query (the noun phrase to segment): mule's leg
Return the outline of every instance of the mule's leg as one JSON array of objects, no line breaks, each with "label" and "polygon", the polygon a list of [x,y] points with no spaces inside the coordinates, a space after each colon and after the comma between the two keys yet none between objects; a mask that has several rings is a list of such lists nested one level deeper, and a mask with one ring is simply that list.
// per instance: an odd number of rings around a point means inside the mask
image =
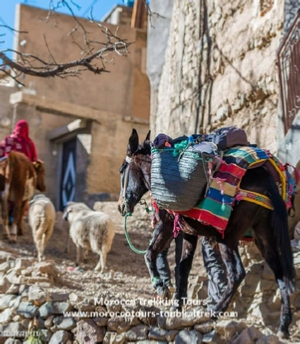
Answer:
[{"label": "mule's leg", "polygon": [[[259,237],[259,229],[256,232],[257,235],[255,239],[255,242],[262,255],[269,266],[274,273],[276,281],[280,290],[281,296],[281,310],[279,331],[277,335],[281,338],[289,338],[289,326],[292,320],[292,315],[290,305],[290,301],[289,294],[286,287],[283,277],[283,272],[276,243],[272,235],[268,236],[267,241],[261,237]],[[260,229],[261,233],[264,232]]]},{"label": "mule's leg", "polygon": [[241,283],[245,277],[246,274],[239,254],[237,245],[232,245],[232,247],[228,247],[227,245],[219,243],[219,247],[222,258],[226,266],[228,283],[226,288],[219,302],[214,306],[210,308],[213,317],[217,317],[221,313],[227,310],[231,300],[238,288]]},{"label": "mule's leg", "polygon": [[157,293],[161,297],[170,297],[169,293],[167,289],[164,285],[161,279],[157,269],[156,262],[158,254],[164,251],[167,246],[169,245],[173,238],[173,221],[169,214],[165,211],[160,211],[160,220],[157,224],[155,228],[151,242],[145,255],[145,259],[146,265],[149,271],[152,284]]},{"label": "mule's leg", "polygon": [[197,236],[191,235],[184,233],[183,238],[181,259],[179,265],[179,279],[178,283],[179,288],[176,289],[175,299],[178,300],[179,307],[183,306],[184,301],[187,297],[188,283],[188,279],[192,265],[194,255],[197,245],[197,240],[198,240]]},{"label": "mule's leg", "polygon": [[10,242],[13,243],[15,243],[17,239],[17,234],[19,226],[20,220],[20,219],[22,220],[23,213],[21,213],[22,207],[23,202],[18,199],[14,202],[13,213],[13,222],[11,226]]},{"label": "mule's leg", "polygon": [[5,234],[7,235],[4,235],[6,239],[8,239],[10,242],[10,232],[8,222],[8,215],[9,217],[8,210],[8,201],[5,195],[6,194],[2,194],[2,213],[3,225],[5,229]]},{"label": "mule's leg", "polygon": [[210,307],[219,302],[227,286],[227,281],[226,268],[223,262],[218,246],[213,239],[206,237],[202,237],[202,254],[204,266],[206,270],[208,277],[208,293],[207,306]]},{"label": "mule's leg", "polygon": [[281,196],[278,192],[278,189],[273,180],[269,179],[268,194],[271,200],[274,210],[271,212],[269,211],[253,226],[255,239],[258,246],[263,256],[273,272],[281,293],[281,312],[278,336],[288,338],[289,334],[288,329],[292,319],[289,296],[295,289],[295,279],[296,275],[290,241],[288,229],[286,206]]},{"label": "mule's leg", "polygon": [[172,287],[171,278],[171,273],[168,260],[168,254],[170,246],[166,246],[168,247],[162,252],[158,254],[156,262],[156,266],[160,277],[165,285],[169,288],[171,285]]},{"label": "mule's leg", "polygon": [[23,220],[25,212],[27,205],[27,200],[25,201],[23,201],[21,205],[19,215],[18,213],[16,221],[17,227],[17,234],[20,236],[24,235],[23,234]]}]

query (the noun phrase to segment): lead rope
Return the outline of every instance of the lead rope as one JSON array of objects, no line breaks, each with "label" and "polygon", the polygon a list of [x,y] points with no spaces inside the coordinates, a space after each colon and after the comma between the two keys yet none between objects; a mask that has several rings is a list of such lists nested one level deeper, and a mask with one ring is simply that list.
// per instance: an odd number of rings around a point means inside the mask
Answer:
[{"label": "lead rope", "polygon": [[[138,254],[144,254],[146,253],[148,249],[144,250],[140,250],[136,248],[135,248],[130,239],[129,234],[127,230],[127,217],[132,216],[132,213],[129,212],[125,214],[124,221],[124,233],[128,244],[132,251]],[[146,212],[149,213],[153,211],[148,207],[146,202],[145,200],[141,200],[140,203],[141,205],[145,205]],[[150,242],[151,243],[152,239]]]}]

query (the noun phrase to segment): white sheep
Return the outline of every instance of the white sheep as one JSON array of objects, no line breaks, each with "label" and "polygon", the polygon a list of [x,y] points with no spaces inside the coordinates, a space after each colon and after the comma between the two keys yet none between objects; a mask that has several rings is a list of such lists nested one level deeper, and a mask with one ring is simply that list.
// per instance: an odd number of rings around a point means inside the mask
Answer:
[{"label": "white sheep", "polygon": [[50,199],[43,194],[36,194],[33,198],[29,203],[30,205],[28,215],[28,221],[30,226],[32,230],[33,238],[38,256],[38,260],[41,261],[45,259],[44,255],[44,251],[46,247],[47,243],[53,232],[53,228],[55,223],[55,209],[53,204]]},{"label": "white sheep", "polygon": [[115,228],[109,216],[102,212],[93,210],[83,203],[70,202],[67,206],[64,213],[63,218],[68,221],[70,225],[69,234],[76,246],[76,265],[79,266],[80,262],[81,248],[85,249],[85,256],[89,249],[100,255],[99,261],[95,268],[95,271],[99,271],[103,274],[106,262],[107,253],[110,251],[115,233]]}]

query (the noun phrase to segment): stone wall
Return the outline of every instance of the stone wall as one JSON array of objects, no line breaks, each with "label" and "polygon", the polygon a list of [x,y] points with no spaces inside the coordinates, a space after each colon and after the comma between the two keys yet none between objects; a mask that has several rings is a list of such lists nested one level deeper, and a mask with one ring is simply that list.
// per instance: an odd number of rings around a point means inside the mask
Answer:
[{"label": "stone wall", "polygon": [[[250,244],[242,254],[244,262],[248,267],[248,273],[245,281],[240,288],[229,311],[238,311],[238,317],[224,317],[214,322],[200,304],[187,307],[180,316],[170,312],[170,307],[160,304],[153,299],[133,299],[107,291],[99,291],[96,298],[84,298],[75,292],[53,291],[52,284],[63,285],[59,269],[53,262],[49,261],[33,264],[34,260],[30,258],[17,258],[10,254],[2,252],[0,256],[0,343],[31,343],[29,339],[36,338],[51,344],[62,343],[95,343],[100,342],[110,344],[133,342],[146,344],[155,343],[223,343],[246,344],[281,343],[273,331],[277,330],[281,305],[279,291],[274,280],[274,276],[266,265],[262,264]],[[299,342],[299,334],[300,304],[300,253],[294,255],[295,266],[297,271],[297,282],[298,290],[291,297],[293,317],[291,342]],[[202,293],[206,299],[205,283],[206,278],[199,278],[191,283],[189,300],[197,301]],[[250,300],[250,308],[246,306]]]},{"label": "stone wall", "polygon": [[[262,147],[268,147],[272,152],[276,150],[276,136],[278,105],[278,80],[276,64],[276,52],[282,37],[284,10],[283,0],[275,1],[215,1],[175,0],[163,70],[160,80],[155,113],[151,113],[151,127],[155,135],[163,131],[174,137],[197,132],[208,132],[220,126],[234,125],[244,128],[247,132],[250,141]],[[155,27],[149,30],[149,35],[154,32]]]},{"label": "stone wall", "polygon": [[[152,121],[155,117],[157,112],[157,104],[158,90],[163,67],[165,63],[165,57],[169,35],[170,25],[172,15],[174,0],[169,0],[161,1],[151,0],[151,11],[160,15],[153,15],[148,22],[147,55],[147,74],[149,78],[151,87],[150,100],[151,104],[150,110]],[[152,129],[153,131],[153,124]]]},{"label": "stone wall", "polygon": [[[300,112],[298,106],[295,107],[298,108],[298,112],[295,116],[291,126],[286,134],[285,133],[283,121],[279,121],[277,130],[277,134],[278,156],[283,162],[287,162],[291,164],[296,165],[300,159],[300,149],[299,151],[300,143]],[[284,26],[283,30],[284,34],[287,34],[294,20],[297,13],[300,9],[300,5],[299,1],[293,0],[286,0],[284,10]],[[278,109],[279,113],[279,118],[283,118],[282,109],[281,98],[280,100]],[[298,95],[293,89],[289,92],[293,92],[294,96],[299,98],[299,87],[298,89]],[[285,70],[285,77],[289,76],[288,75]]]}]

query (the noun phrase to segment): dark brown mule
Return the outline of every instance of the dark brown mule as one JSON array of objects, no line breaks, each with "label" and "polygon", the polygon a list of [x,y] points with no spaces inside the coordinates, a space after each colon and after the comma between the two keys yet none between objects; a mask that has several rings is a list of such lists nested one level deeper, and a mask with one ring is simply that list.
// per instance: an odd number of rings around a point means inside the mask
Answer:
[{"label": "dark brown mule", "polygon": [[[182,305],[182,299],[187,297],[188,278],[192,263],[198,235],[211,237],[215,237],[219,245],[221,254],[227,270],[228,285],[219,303],[211,310],[214,317],[220,315],[227,309],[232,298],[245,276],[245,271],[238,250],[239,241],[248,229],[252,228],[255,242],[265,260],[273,271],[281,293],[281,300],[282,304],[281,311],[279,333],[279,337],[289,337],[288,329],[292,319],[289,296],[295,289],[295,274],[288,230],[286,206],[279,193],[276,185],[266,170],[262,167],[247,171],[242,181],[241,188],[266,195],[270,198],[274,209],[273,211],[255,204],[244,201],[240,201],[234,208],[227,227],[224,238],[222,238],[219,232],[211,226],[205,226],[199,222],[186,217],[180,217],[180,225],[184,235],[184,240],[179,272],[180,277],[179,286],[176,295],[179,305]],[[136,205],[150,188],[151,158],[149,132],[143,144],[139,145],[138,133],[133,129],[127,148],[126,158],[123,163],[120,170],[122,174],[121,183],[121,190],[118,207],[122,215],[133,212]],[[173,230],[174,216],[164,210],[159,210],[160,219],[155,229],[154,239],[150,244],[145,257],[153,285],[157,286],[161,283],[156,266],[156,259],[158,254],[163,251],[173,238]]]},{"label": "dark brown mule", "polygon": [[[0,174],[2,214],[1,214],[7,237],[12,242],[16,242],[17,233],[22,236],[23,228],[23,218],[28,202],[36,190],[43,192],[46,190],[45,181],[45,172],[44,163],[39,160],[33,163],[29,159],[27,156],[22,153],[11,151],[8,156],[1,159],[0,164]],[[10,234],[8,223],[9,207],[12,203],[13,207],[13,222]]]}]

